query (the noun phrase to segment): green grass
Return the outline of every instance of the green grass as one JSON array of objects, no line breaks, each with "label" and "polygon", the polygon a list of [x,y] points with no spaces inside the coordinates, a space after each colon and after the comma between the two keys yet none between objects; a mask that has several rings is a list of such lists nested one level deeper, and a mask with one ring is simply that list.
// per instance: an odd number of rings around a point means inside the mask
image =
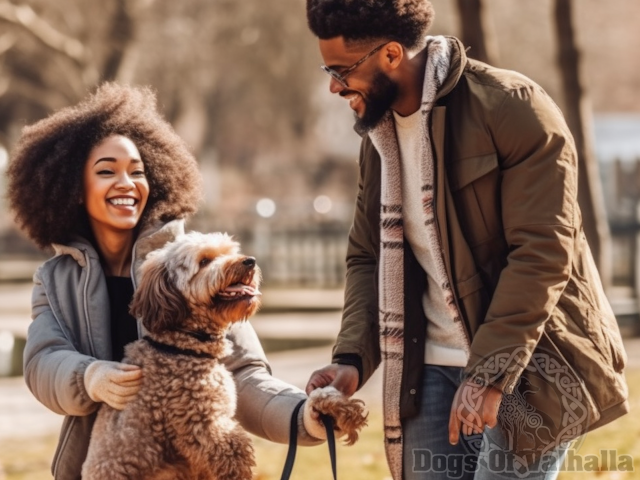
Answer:
[{"label": "green grass", "polygon": [[[338,478],[353,480],[391,479],[386,463],[382,432],[382,420],[381,409],[370,411],[367,427],[363,430],[358,442],[352,446],[346,446],[338,441],[336,446]],[[291,480],[303,479],[308,480],[326,480],[332,477],[327,443],[312,447],[298,447],[297,453]],[[275,444],[259,438],[254,438],[257,466],[255,473],[256,480],[276,480],[280,479],[285,460],[288,446]]]},{"label": "green grass", "polygon": [[[587,460],[591,454],[600,458],[600,449],[616,450],[619,462],[622,455],[632,455],[634,471],[628,472],[617,471],[563,472],[558,476],[559,480],[622,480],[640,478],[640,418],[634,415],[640,405],[640,369],[627,371],[627,378],[630,390],[630,399],[631,413],[587,435],[581,441],[576,453]],[[352,447],[338,446],[338,477],[352,480],[371,479],[382,480],[390,477],[386,464],[382,439],[381,410],[371,411],[369,425],[365,428],[358,443]],[[292,479],[321,480],[331,478],[329,456],[326,445],[299,448]],[[257,454],[257,480],[279,480],[286,453],[286,447],[270,443],[260,439],[255,439]],[[605,463],[600,459],[599,464]]]},{"label": "green grass", "polygon": [[4,474],[7,480],[40,480],[51,479],[50,469],[50,465],[57,442],[57,436],[48,437],[25,440],[16,440],[0,442],[0,480],[5,480]]},{"label": "green grass", "polygon": [[[631,413],[606,426],[588,434],[576,452],[584,458],[588,455],[600,455],[600,449],[616,449],[618,458],[622,455],[633,455],[634,472],[603,471],[589,472],[562,472],[558,480],[622,480],[640,478],[640,417],[635,415],[640,405],[640,368],[626,372],[630,391]],[[383,445],[381,412],[379,408],[372,408],[369,419],[369,426],[364,429],[357,444],[350,447],[339,444],[337,448],[339,478],[353,480],[380,480],[390,478],[386,464]],[[57,438],[48,437],[41,439],[19,440],[0,442],[0,480],[50,480],[49,463],[54,451]],[[291,480],[325,480],[331,477],[328,447],[324,444],[316,447],[299,447]],[[280,478],[287,451],[287,445],[273,444],[262,439],[254,438],[258,466],[255,471],[255,480],[276,480]],[[2,467],[7,478],[3,478]]]},{"label": "green grass", "polygon": [[[640,406],[640,369],[627,370],[626,376],[630,392],[629,399],[630,413],[609,424],[586,435],[583,442],[577,449],[577,454],[585,458],[589,455],[595,455],[600,458],[600,449],[616,450],[619,464],[621,455],[632,455],[634,471],[629,472],[617,471],[613,468],[595,472],[562,472],[558,480],[616,480],[640,478],[640,417],[636,416]],[[602,458],[599,463],[603,463]]]}]

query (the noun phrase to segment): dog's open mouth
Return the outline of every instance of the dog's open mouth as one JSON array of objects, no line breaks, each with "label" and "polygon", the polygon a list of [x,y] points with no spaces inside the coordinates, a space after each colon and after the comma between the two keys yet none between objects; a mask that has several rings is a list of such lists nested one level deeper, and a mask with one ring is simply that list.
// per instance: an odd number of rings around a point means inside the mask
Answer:
[{"label": "dog's open mouth", "polygon": [[233,301],[240,300],[256,296],[261,294],[261,293],[256,286],[240,283],[236,283],[227,287],[216,295],[216,298],[227,301]]}]

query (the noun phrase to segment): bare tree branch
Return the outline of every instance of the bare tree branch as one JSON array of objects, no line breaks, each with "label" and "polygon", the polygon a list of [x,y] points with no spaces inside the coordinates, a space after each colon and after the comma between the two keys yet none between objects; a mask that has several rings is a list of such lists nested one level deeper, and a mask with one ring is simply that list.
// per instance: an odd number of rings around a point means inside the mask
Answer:
[{"label": "bare tree branch", "polygon": [[16,42],[17,41],[16,36],[10,33],[7,33],[1,36],[0,37],[0,56],[7,52],[7,51],[11,49]]},{"label": "bare tree branch", "polygon": [[11,86],[13,95],[27,99],[31,102],[42,106],[50,111],[55,111],[70,104],[68,100],[58,91],[54,89],[44,89],[38,85],[34,85],[26,81],[19,82],[13,82]]},{"label": "bare tree branch", "polygon": [[108,39],[110,47],[105,64],[102,69],[102,80],[112,80],[116,79],[127,49],[133,41],[135,26],[135,22],[129,11],[127,0],[115,0],[116,11],[112,19]]},{"label": "bare tree branch", "polygon": [[50,48],[60,53],[81,64],[84,62],[85,54],[85,47],[78,40],[68,36],[52,27],[50,24],[38,16],[36,12],[28,5],[15,5],[7,1],[0,1],[0,19],[23,28],[37,39]]},{"label": "bare tree branch", "polygon": [[7,92],[9,88],[11,83],[10,79],[4,76],[3,76],[1,77],[0,78],[0,97],[4,96]]}]

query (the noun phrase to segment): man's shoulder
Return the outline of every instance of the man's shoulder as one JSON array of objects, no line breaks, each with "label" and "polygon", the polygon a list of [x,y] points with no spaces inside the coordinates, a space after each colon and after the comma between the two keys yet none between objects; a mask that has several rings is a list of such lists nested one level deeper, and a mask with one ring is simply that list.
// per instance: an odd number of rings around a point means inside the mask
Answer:
[{"label": "man's shoulder", "polygon": [[463,74],[471,88],[487,90],[501,96],[515,92],[537,88],[540,88],[538,84],[528,77],[516,71],[494,67],[485,63],[470,58]]}]

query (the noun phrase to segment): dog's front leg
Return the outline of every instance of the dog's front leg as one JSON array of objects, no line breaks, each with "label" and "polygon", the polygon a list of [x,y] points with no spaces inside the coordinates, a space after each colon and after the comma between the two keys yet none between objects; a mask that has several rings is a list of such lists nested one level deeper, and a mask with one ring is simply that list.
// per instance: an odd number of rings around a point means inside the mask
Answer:
[{"label": "dog's front leg", "polygon": [[219,424],[210,424],[205,428],[179,435],[175,439],[175,447],[191,469],[190,480],[252,480],[252,469],[255,465],[254,451],[249,437],[244,430],[232,420],[227,420],[223,426]]},{"label": "dog's front leg", "polygon": [[252,469],[255,465],[254,451],[251,440],[245,432],[238,425],[221,438],[215,447],[215,451],[209,452],[208,459],[211,471],[216,472],[215,480],[250,480],[253,478]]}]

